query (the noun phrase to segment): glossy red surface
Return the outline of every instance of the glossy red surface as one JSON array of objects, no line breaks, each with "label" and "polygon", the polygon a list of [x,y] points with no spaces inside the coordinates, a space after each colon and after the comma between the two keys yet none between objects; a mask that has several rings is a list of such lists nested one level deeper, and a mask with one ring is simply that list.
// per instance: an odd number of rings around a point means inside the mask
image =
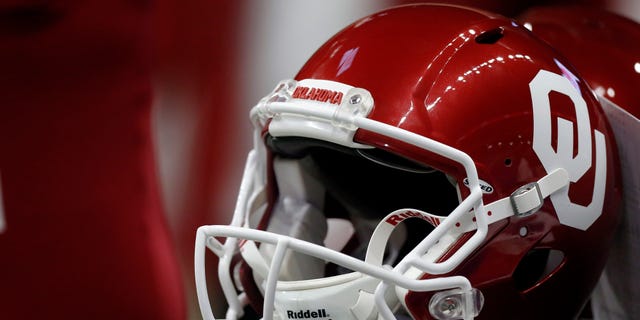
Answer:
[{"label": "glossy red surface", "polygon": [[638,118],[640,118],[640,54],[640,25],[632,20],[601,8],[585,6],[551,6],[532,8],[523,13],[517,20],[531,25],[533,33],[547,42],[568,58],[578,71],[593,88]]},{"label": "glossy red surface", "polygon": [[[549,199],[540,212],[527,218],[510,218],[504,227],[494,226],[485,245],[454,272],[469,277],[473,284],[485,293],[486,305],[479,319],[548,318],[568,319],[578,314],[597,279],[604,263],[614,227],[617,223],[620,185],[615,144],[600,106],[585,83],[573,75],[574,71],[566,59],[513,21],[494,14],[448,6],[417,5],[399,7],[365,18],[344,29],[319,49],[297,75],[296,79],[312,78],[333,80],[370,90],[375,102],[370,118],[426,136],[466,152],[474,159],[480,178],[492,185],[496,191],[483,197],[486,203],[508,196],[518,187],[541,178],[546,173],[532,148],[533,130],[532,101],[529,84],[539,70],[544,69],[573,80],[587,102],[591,127],[605,134],[607,146],[607,188],[602,216],[586,232],[560,225]],[[552,248],[563,252],[566,260],[557,271],[529,288],[515,289],[513,272],[526,254],[536,248]],[[397,153],[445,171],[462,181],[464,175],[457,166],[443,158],[389,138],[358,130],[355,140]],[[570,197],[573,202],[585,205],[591,201],[595,169],[591,168],[583,178],[570,185]],[[574,103],[565,97],[551,93],[550,98],[552,119],[559,117],[576,122]],[[430,295],[412,292],[405,299],[415,319],[430,319],[427,308]],[[529,231],[524,237],[518,234],[523,226]],[[460,184],[462,192],[468,189]]]}]

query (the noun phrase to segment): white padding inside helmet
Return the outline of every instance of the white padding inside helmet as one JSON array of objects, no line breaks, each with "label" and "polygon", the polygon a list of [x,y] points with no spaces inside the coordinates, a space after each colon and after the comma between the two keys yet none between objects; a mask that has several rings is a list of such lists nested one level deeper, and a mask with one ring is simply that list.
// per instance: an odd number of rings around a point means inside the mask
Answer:
[{"label": "white padding inside helmet", "polygon": [[[279,158],[274,159],[273,167],[278,187],[279,196],[272,211],[267,231],[289,236],[316,244],[323,245],[327,230],[327,221],[322,209],[322,204],[324,196],[324,188],[319,182],[312,178],[309,167],[302,168],[300,160]],[[304,254],[298,253],[290,250],[285,255],[280,274],[280,280],[288,281],[320,278],[324,276],[325,264],[323,260]],[[260,246],[260,252],[270,262],[276,247],[265,243]]]}]

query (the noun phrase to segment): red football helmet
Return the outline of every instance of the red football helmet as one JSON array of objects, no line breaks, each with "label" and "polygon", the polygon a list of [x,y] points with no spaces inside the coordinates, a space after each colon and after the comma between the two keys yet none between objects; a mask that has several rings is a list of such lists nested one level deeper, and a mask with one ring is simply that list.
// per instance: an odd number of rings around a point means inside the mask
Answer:
[{"label": "red football helmet", "polygon": [[283,81],[250,112],[255,126],[254,149],[250,152],[232,226],[203,226],[197,231],[195,262],[199,301],[204,319],[213,319],[206,288],[204,261],[205,246],[221,257],[218,274],[229,303],[226,319],[237,319],[249,303],[267,319],[390,319],[408,317],[415,319],[509,319],[572,318],[578,316],[602,270],[619,216],[620,187],[616,147],[608,123],[595,96],[565,59],[519,24],[502,16],[460,6],[427,4],[396,7],[362,18],[329,39],[308,61],[293,80]]}]

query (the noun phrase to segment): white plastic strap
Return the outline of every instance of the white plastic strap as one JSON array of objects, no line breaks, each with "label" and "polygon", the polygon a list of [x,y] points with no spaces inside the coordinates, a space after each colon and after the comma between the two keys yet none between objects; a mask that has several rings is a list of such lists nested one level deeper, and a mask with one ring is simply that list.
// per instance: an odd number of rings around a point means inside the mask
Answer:
[{"label": "white plastic strap", "polygon": [[260,253],[256,243],[251,240],[245,240],[241,243],[240,252],[242,257],[245,261],[261,279],[266,279],[269,273],[270,267],[268,263]]},{"label": "white plastic strap", "polygon": [[362,290],[357,294],[359,294],[358,299],[355,305],[349,308],[356,318],[360,320],[368,320],[375,319],[377,315],[375,304],[375,299],[374,294]]},{"label": "white plastic strap", "polygon": [[405,220],[411,218],[419,218],[431,223],[434,227],[441,223],[439,222],[446,217],[439,216],[415,209],[400,209],[392,212],[383,218],[374,231],[369,242],[365,258],[365,262],[380,266],[383,262],[384,254],[386,246],[391,234],[398,225]]},{"label": "white plastic strap", "polygon": [[[486,217],[489,224],[514,216],[526,216],[535,213],[542,205],[545,198],[569,185],[569,179],[568,172],[563,168],[558,168],[553,171],[534,183],[528,184],[516,190],[510,197],[506,197],[486,205],[485,208]],[[476,227],[474,215],[469,215],[457,224],[454,230],[462,233],[474,230]]]},{"label": "white plastic strap", "polygon": [[[535,213],[542,205],[545,198],[568,185],[569,181],[568,172],[561,168],[553,171],[536,182],[524,186],[518,189],[509,197],[503,198],[485,206],[485,211],[487,215],[488,225],[512,216],[526,216]],[[411,218],[419,218],[427,221],[435,227],[448,217],[431,214],[417,209],[400,209],[389,214],[378,224],[371,237],[366,254],[365,261],[375,265],[381,265],[386,245],[389,238],[395,227],[405,220]],[[460,222],[456,223],[454,232],[458,234],[476,230],[475,215],[469,214]]]}]

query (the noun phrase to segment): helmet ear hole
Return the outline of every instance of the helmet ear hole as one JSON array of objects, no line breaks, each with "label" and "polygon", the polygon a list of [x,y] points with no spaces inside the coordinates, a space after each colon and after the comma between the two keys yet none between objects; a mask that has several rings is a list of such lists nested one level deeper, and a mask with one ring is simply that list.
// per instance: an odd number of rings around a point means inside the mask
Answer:
[{"label": "helmet ear hole", "polygon": [[531,289],[552,274],[556,272],[563,263],[565,259],[565,255],[562,251],[548,248],[537,248],[528,252],[522,259],[513,273],[512,277],[517,290],[522,292]]}]

